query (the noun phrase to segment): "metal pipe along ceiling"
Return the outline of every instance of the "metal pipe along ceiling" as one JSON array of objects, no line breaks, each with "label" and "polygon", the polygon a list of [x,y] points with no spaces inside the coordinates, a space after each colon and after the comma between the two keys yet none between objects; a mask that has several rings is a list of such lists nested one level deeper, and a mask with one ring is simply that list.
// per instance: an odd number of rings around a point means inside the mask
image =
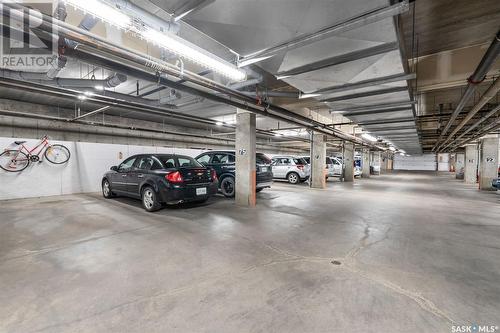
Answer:
[{"label": "metal pipe along ceiling", "polygon": [[485,76],[495,61],[500,52],[500,31],[498,31],[496,35],[475,71],[469,78],[467,87],[458,104],[444,128],[441,132],[439,138],[431,151],[436,151],[441,142],[442,137],[446,134],[452,125],[456,118],[473,95],[477,85],[483,81]]},{"label": "metal pipe along ceiling", "polygon": [[[213,100],[257,113],[266,116],[300,125],[332,136],[336,136],[344,140],[376,147],[370,143],[366,143],[356,137],[328,127],[327,125],[272,104],[260,105],[258,101],[240,92],[228,88],[220,84],[185,70],[181,72],[178,68],[167,63],[136,51],[131,50],[106,40],[96,35],[42,14],[42,22],[36,29],[48,33],[56,25],[60,35],[80,43],[78,50],[72,50],[77,54],[84,54],[92,59],[99,58],[113,67],[120,67],[138,78],[168,86]],[[199,89],[179,84],[163,76],[158,76],[157,72],[168,74],[211,90],[226,94],[227,96],[217,96]],[[11,4],[3,4],[15,9],[22,10],[22,6]],[[82,60],[89,60],[83,56]],[[116,60],[110,59],[117,56]]]},{"label": "metal pipe along ceiling", "polygon": [[458,146],[457,142],[471,131],[488,119],[492,117],[498,112],[500,111],[500,105],[499,105],[478,120],[472,125],[469,127],[461,134],[451,142],[446,145],[446,146],[442,147],[442,149],[445,149],[451,146],[450,151]]},{"label": "metal pipe along ceiling", "polygon": [[2,77],[18,80],[23,80],[36,82],[42,84],[47,84],[56,85],[62,87],[69,87],[92,88],[99,86],[103,88],[112,88],[116,87],[127,80],[127,76],[119,73],[114,73],[104,79],[93,80],[93,79],[58,78],[51,79],[45,73],[11,71],[11,70],[4,69],[0,71]]},{"label": "metal pipe along ceiling", "polygon": [[456,148],[468,143],[481,137],[487,134],[491,131],[495,130],[500,127],[500,118],[498,118],[498,119],[494,121],[487,125],[475,134],[469,138],[462,141],[463,142],[458,143],[453,147]]},{"label": "metal pipe along ceiling", "polygon": [[483,95],[477,103],[468,113],[464,119],[454,129],[443,142],[438,148],[438,150],[445,147],[446,143],[461,129],[476,115],[489,100],[496,96],[497,93],[500,89],[500,78],[497,78],[494,82]]}]

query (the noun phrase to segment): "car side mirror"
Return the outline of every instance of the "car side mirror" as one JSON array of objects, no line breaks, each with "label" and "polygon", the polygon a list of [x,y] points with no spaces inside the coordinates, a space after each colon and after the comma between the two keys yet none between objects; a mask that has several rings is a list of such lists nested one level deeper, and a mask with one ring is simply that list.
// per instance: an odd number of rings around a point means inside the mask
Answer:
[{"label": "car side mirror", "polygon": [[113,171],[118,171],[118,167],[117,166],[113,166],[109,169]]}]

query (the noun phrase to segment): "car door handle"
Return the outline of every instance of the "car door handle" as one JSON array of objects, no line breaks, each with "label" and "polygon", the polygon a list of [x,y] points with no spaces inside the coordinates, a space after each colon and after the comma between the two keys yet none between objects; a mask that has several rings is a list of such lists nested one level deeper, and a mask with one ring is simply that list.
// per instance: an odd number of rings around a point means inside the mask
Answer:
[{"label": "car door handle", "polygon": [[138,174],[137,176],[138,178],[142,178],[145,176],[142,174]]}]

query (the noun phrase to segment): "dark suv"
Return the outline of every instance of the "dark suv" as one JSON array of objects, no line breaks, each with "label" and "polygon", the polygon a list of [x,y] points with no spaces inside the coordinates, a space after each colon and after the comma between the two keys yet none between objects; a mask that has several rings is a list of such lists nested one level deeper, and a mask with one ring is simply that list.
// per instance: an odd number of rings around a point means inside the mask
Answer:
[{"label": "dark suv", "polygon": [[[235,151],[211,151],[199,155],[195,159],[200,163],[205,166],[213,168],[216,172],[219,182],[219,187],[224,196],[229,197],[233,197],[235,194]],[[271,160],[265,155],[261,153],[256,153],[256,189],[258,193],[265,188],[271,187],[273,179],[273,174],[271,168]]]}]

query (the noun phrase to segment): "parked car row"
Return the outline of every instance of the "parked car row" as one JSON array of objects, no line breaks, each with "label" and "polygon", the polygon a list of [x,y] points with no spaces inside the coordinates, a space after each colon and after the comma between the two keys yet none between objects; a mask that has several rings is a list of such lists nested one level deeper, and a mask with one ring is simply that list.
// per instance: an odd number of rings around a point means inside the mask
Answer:
[{"label": "parked car row", "polygon": [[[102,178],[102,190],[104,198],[111,198],[118,195],[141,199],[144,209],[151,212],[155,211],[168,204],[176,204],[186,202],[204,202],[219,191],[226,197],[233,197],[235,193],[235,163],[236,157],[234,151],[210,151],[193,158],[188,156],[169,154],[145,154],[135,155],[128,158],[118,166],[113,166]],[[301,157],[289,155],[275,156],[271,159],[260,153],[256,153],[256,192],[272,186],[273,179],[287,180],[290,184],[296,184],[308,180],[311,174],[310,157]],[[327,177],[337,177],[342,175],[342,161],[337,158],[326,157]]]}]

